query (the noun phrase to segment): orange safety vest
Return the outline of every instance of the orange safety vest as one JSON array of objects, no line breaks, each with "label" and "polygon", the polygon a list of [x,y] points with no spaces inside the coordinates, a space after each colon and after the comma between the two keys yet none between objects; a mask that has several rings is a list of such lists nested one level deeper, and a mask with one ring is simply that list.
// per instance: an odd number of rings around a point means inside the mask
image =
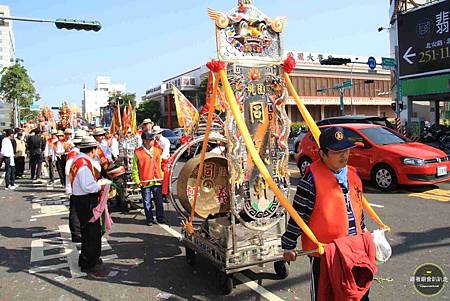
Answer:
[{"label": "orange safety vest", "polygon": [[153,149],[153,157],[150,156],[147,150],[145,150],[143,145],[135,150],[135,154],[137,157],[139,165],[139,174],[140,182],[146,184],[152,181],[162,181],[163,175],[161,164],[162,164],[161,159],[162,149],[158,147],[154,146]]},{"label": "orange safety vest", "polygon": [[82,157],[78,157],[80,158],[76,158],[73,162],[70,169],[69,177],[72,188],[73,188],[73,183],[75,179],[76,175],[80,168],[87,166],[92,173],[94,179],[96,178],[94,170],[92,163],[89,159]]},{"label": "orange safety vest", "polygon": [[[315,203],[308,225],[311,230],[320,242],[326,244],[330,243],[335,239],[348,235],[348,221],[346,205],[344,195],[340,186],[332,172],[320,159],[310,165],[310,169],[313,175],[315,185],[316,195]],[[363,210],[362,195],[363,190],[361,181],[353,167],[348,166],[348,173],[349,195],[355,219],[357,234],[362,233],[361,226],[361,219]],[[317,248],[316,244],[309,239],[306,235],[301,235],[303,251],[313,250]],[[314,256],[319,256],[318,252],[311,255]]]}]

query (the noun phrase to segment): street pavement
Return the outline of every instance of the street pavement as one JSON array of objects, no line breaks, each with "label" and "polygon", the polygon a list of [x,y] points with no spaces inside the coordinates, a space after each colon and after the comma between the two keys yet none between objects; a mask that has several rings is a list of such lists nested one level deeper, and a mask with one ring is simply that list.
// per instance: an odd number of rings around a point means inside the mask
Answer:
[{"label": "street pavement", "polygon": [[[27,179],[17,181],[21,187],[14,191],[5,191],[2,175],[0,197],[0,300],[211,300],[309,300],[309,259],[303,256],[290,265],[290,276],[284,280],[278,280],[274,272],[272,263],[235,274],[234,281],[235,287],[230,295],[222,296],[217,286],[216,270],[205,258],[199,257],[194,268],[186,263],[184,250],[179,241],[181,220],[169,204],[165,204],[167,225],[145,226],[143,214],[136,210],[125,213],[116,212],[112,214],[114,222],[111,232],[103,237],[102,254],[105,270],[108,276],[106,280],[93,280],[80,271],[77,262],[80,245],[71,242],[68,226],[68,199],[60,185],[47,185],[46,181],[34,182]],[[437,297],[425,298],[416,292],[410,279],[418,265],[430,262],[439,265],[448,278],[450,272],[449,265],[450,228],[449,223],[450,183],[424,187],[403,187],[391,193],[381,193],[366,183],[365,195],[384,222],[393,228],[387,236],[393,250],[392,258],[386,263],[378,266],[377,279],[393,279],[389,281],[374,282],[370,291],[371,300],[450,300],[449,284]],[[295,191],[295,185],[298,181],[298,173],[293,163],[290,167],[292,179],[291,200]],[[366,223],[370,229],[376,229],[375,225],[366,214]]]}]

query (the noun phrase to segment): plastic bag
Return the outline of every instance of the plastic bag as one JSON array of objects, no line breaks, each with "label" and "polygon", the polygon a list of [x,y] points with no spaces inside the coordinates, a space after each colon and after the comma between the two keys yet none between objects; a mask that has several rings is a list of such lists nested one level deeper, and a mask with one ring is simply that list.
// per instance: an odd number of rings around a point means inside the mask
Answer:
[{"label": "plastic bag", "polygon": [[385,236],[385,231],[376,229],[378,230],[373,230],[372,236],[375,248],[375,257],[378,265],[384,263],[391,257],[392,253],[392,249]]}]

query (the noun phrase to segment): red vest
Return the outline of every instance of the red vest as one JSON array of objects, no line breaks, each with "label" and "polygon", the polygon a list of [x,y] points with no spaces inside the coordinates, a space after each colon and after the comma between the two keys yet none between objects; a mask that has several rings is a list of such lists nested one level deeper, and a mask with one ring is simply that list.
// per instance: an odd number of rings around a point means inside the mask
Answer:
[{"label": "red vest", "polygon": [[72,188],[73,188],[73,183],[75,179],[77,173],[81,167],[87,166],[92,173],[92,174],[96,179],[94,169],[91,161],[90,160],[83,157],[78,157],[80,158],[76,158],[73,162],[70,169],[69,177]]},{"label": "red vest", "polygon": [[[311,164],[310,169],[313,175],[315,184],[316,196],[315,203],[308,225],[311,230],[320,242],[326,244],[330,243],[335,239],[348,235],[348,221],[347,212],[344,195],[340,186],[332,172],[320,159]],[[363,233],[360,226],[363,209],[362,196],[362,184],[353,167],[348,166],[348,173],[349,195],[351,202],[355,219],[357,234]],[[302,235],[302,249],[305,251],[317,248],[316,244],[309,239],[306,235]],[[319,256],[316,252],[313,256]]]},{"label": "red vest", "polygon": [[157,180],[162,182],[163,174],[161,167],[161,159],[162,149],[158,147],[153,146],[153,158],[149,155],[147,150],[145,150],[143,145],[135,150],[135,154],[137,157],[139,164],[139,174],[140,182],[144,185],[153,180],[153,181]]}]

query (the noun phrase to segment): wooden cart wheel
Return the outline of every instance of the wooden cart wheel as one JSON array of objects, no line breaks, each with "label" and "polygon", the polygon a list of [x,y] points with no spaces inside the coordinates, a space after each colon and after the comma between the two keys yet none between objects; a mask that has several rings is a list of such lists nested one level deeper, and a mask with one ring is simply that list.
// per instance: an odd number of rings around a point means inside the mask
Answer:
[{"label": "wooden cart wheel", "polygon": [[233,288],[233,279],[232,274],[227,274],[223,272],[219,271],[218,274],[218,284],[221,291],[224,295],[227,295],[231,293]]},{"label": "wooden cart wheel", "polygon": [[274,266],[275,272],[278,278],[281,279],[285,279],[288,277],[289,273],[289,269],[288,264],[284,261],[276,261],[275,263],[274,261]]},{"label": "wooden cart wheel", "polygon": [[186,255],[186,260],[189,265],[194,266],[196,263],[196,255],[195,251],[190,248],[186,247],[185,249]]}]

